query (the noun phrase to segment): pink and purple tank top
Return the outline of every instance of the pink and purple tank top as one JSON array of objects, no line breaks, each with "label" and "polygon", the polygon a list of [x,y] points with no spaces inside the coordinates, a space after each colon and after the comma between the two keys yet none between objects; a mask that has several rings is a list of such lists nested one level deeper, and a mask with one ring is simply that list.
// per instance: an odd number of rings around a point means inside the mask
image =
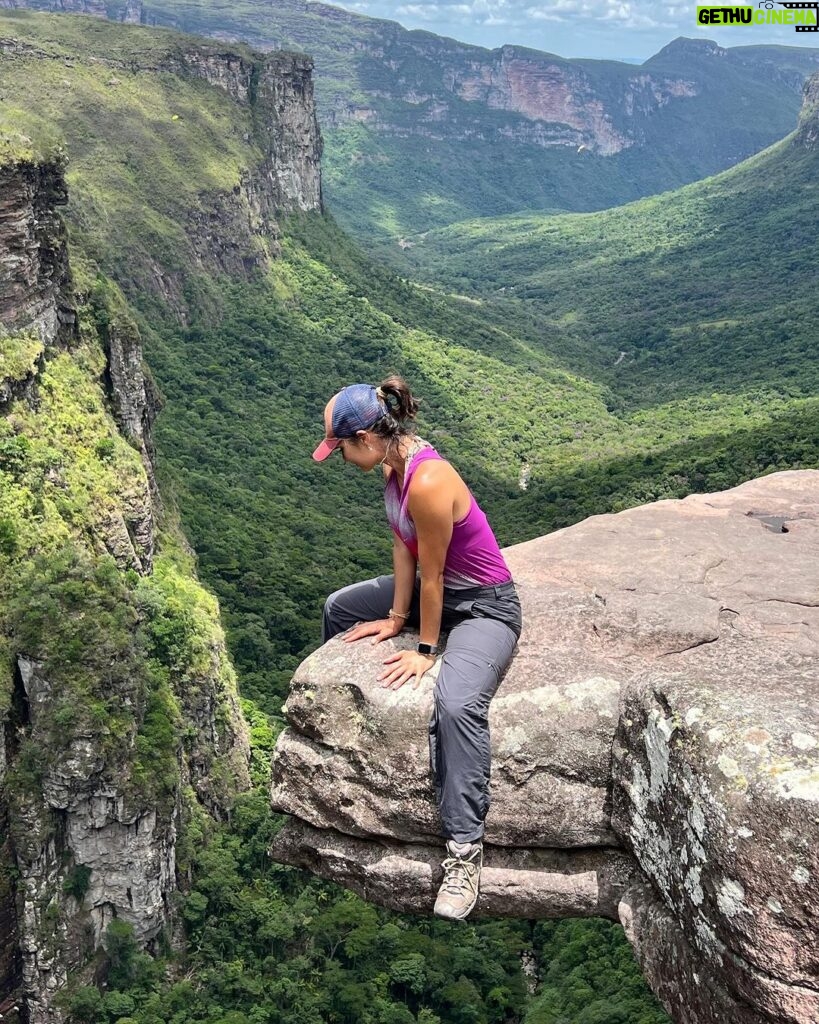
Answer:
[{"label": "pink and purple tank top", "polygon": [[[497,541],[484,513],[471,495],[471,504],[465,517],[455,523],[444,566],[444,585],[452,590],[495,585],[507,582],[511,579],[511,574],[500,551]],[[414,523],[408,509],[409,485],[416,470],[425,460],[444,460],[432,446],[424,446],[412,456],[407,467],[402,489],[400,493],[395,473],[391,474],[385,487],[385,501],[388,520],[393,531],[404,543],[417,560],[418,554],[418,542]]]}]

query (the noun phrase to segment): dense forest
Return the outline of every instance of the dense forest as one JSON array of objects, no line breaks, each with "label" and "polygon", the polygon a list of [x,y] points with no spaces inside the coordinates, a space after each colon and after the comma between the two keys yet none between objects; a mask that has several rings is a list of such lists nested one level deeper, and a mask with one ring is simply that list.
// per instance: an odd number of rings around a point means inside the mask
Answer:
[{"label": "dense forest", "polygon": [[[424,403],[419,429],[458,465],[489,514],[503,544],[519,542],[590,516],[659,498],[727,487],[771,469],[819,465],[819,422],[813,346],[806,332],[816,299],[810,281],[815,237],[793,219],[814,217],[806,188],[815,156],[792,139],[719,179],[612,212],[470,224],[417,244],[399,274],[366,256],[326,213],[292,216],[253,273],[230,274],[191,256],[188,213],[206,195],[231,190],[258,153],[251,111],[201,81],[145,72],[165,45],[190,45],[178,37],[99,22],[87,36],[81,18],[0,17],[4,36],[24,39],[38,52],[13,55],[3,64],[3,131],[68,149],[70,251],[85,298],[100,318],[128,315],[138,326],[165,405],[154,432],[168,517],[177,515],[196,553],[199,574],[217,596],[253,739],[254,790],[237,799],[229,821],[219,826],[194,814],[180,842],[180,863],[188,885],[179,906],[187,940],[184,953],[169,938],[156,959],[140,951],[127,927],[114,922],[106,936],[111,968],[107,991],[81,985],[65,995],[73,1016],[87,1024],[183,1024],[187,1021],[466,1024],[516,1020],[533,1024],[658,1024],[666,1019],[640,978],[620,929],[607,922],[479,922],[464,928],[395,916],[269,860],[266,846],[279,823],[268,812],[265,785],[283,699],[292,669],[317,643],[322,598],[337,586],[388,568],[389,544],[377,480],[334,461],[318,468],[308,456],[322,432],[321,409],[335,389],[356,379],[375,382],[392,370],[405,374]],[[180,586],[164,595],[170,608],[139,636],[163,665],[197,635],[197,599]],[[110,47],[134,64],[116,75],[92,58]],[[158,600],[139,589],[128,605],[149,622]],[[185,284],[171,299],[155,286],[156,266]],[[121,289],[127,310],[110,309],[111,282]],[[538,983],[531,992],[524,965],[533,963]],[[70,569],[55,563],[57,578],[71,581]],[[803,245],[786,248],[795,230]]]}]

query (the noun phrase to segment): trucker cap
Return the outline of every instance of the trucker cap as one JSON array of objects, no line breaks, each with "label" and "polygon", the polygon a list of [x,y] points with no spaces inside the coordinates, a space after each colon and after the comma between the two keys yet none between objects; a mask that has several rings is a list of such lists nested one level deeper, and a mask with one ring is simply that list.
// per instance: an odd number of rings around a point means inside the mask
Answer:
[{"label": "trucker cap", "polygon": [[313,452],[313,460],[323,461],[337,448],[341,440],[352,437],[360,430],[366,430],[388,413],[386,403],[378,396],[376,388],[370,385],[360,383],[350,385],[342,389],[335,397],[331,423],[333,437],[324,439]]}]

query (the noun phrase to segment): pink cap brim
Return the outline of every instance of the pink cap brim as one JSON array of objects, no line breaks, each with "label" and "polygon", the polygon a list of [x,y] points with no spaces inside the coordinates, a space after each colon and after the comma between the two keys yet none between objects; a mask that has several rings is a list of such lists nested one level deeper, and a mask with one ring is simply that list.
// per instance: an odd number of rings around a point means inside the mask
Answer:
[{"label": "pink cap brim", "polygon": [[332,439],[325,439],[317,446],[311,457],[316,461],[323,461],[336,450],[342,439],[334,438]]}]

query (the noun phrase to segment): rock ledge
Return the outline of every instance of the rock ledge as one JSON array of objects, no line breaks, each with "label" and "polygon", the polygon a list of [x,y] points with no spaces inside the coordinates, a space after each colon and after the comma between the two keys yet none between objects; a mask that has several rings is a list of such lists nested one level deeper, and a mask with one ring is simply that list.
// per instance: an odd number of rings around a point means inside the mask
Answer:
[{"label": "rock ledge", "polygon": [[[506,551],[521,592],[525,621],[520,647],[492,706],[493,800],[487,823],[486,867],[480,909],[484,914],[523,917],[599,915],[621,920],[650,985],[677,1022],[807,1023],[819,1018],[819,470],[776,473],[718,494],[693,496],[599,517]],[[333,641],[309,657],[295,674],[286,708],[290,726],[280,737],[274,760],[272,806],[293,816],[278,835],[273,856],[349,886],[368,898],[399,910],[428,914],[440,875],[441,840],[427,764],[427,726],[433,689],[385,691],[374,680],[386,649]],[[410,635],[390,643],[410,645]]]}]

